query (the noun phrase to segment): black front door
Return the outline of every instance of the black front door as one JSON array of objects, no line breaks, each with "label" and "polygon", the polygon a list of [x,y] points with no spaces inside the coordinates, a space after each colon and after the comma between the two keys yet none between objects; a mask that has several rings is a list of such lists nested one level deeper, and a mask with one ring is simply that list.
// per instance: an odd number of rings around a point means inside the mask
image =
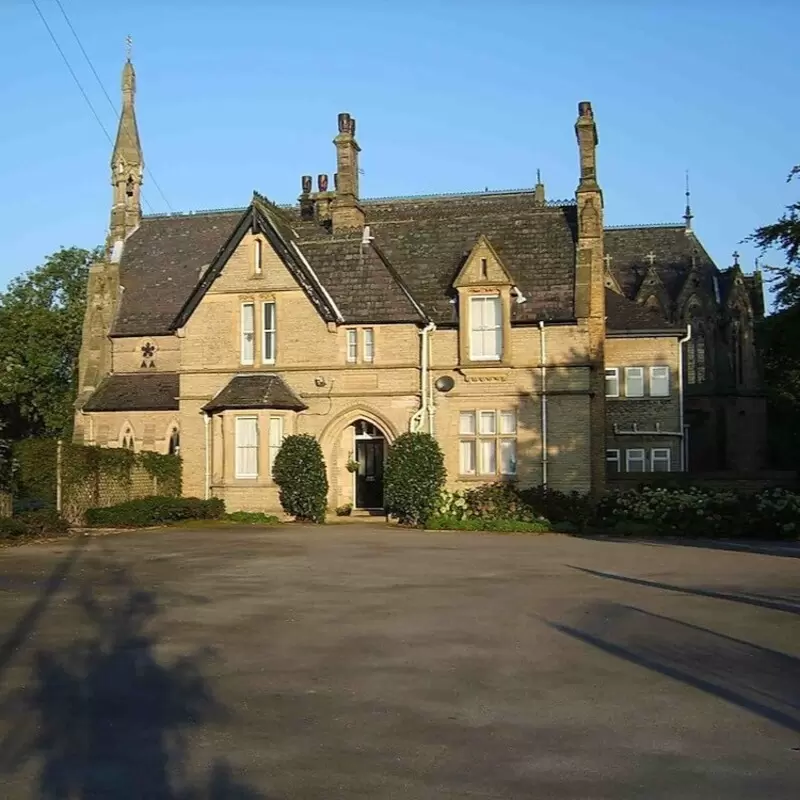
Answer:
[{"label": "black front door", "polygon": [[356,475],[356,507],[366,509],[383,509],[383,493],[384,439],[364,439],[356,441],[356,460],[359,466]]}]

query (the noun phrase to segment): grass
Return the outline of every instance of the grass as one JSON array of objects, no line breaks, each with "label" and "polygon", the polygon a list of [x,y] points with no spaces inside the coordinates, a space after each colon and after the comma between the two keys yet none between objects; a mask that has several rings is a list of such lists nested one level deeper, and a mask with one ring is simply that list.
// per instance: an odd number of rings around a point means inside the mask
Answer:
[{"label": "grass", "polygon": [[527,522],[515,520],[493,519],[459,519],[447,516],[435,516],[429,520],[426,526],[426,530],[448,530],[483,531],[509,533],[545,533],[551,531],[551,526],[547,521]]}]

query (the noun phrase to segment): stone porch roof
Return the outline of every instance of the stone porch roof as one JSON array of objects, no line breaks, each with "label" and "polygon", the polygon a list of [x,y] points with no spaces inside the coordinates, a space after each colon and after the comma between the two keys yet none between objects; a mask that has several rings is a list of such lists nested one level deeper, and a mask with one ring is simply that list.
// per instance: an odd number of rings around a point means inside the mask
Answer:
[{"label": "stone porch roof", "polygon": [[177,411],[179,407],[178,401],[179,391],[179,377],[177,373],[157,372],[142,372],[127,374],[113,374],[106,377],[85,403],[82,410],[86,412],[139,411]]},{"label": "stone porch roof", "polygon": [[301,411],[307,408],[306,404],[299,398],[280,376],[274,373],[254,373],[235,376],[203,409],[207,413],[214,413],[228,409],[275,409]]}]

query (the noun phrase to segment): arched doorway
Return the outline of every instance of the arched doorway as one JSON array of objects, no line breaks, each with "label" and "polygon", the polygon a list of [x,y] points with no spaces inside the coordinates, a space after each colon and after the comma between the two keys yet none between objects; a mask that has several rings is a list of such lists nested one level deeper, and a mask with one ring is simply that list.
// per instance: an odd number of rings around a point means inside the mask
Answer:
[{"label": "arched doorway", "polygon": [[359,419],[352,424],[354,441],[353,445],[354,461],[354,508],[375,510],[384,508],[384,485],[383,481],[385,449],[385,436],[377,426],[367,420]]}]

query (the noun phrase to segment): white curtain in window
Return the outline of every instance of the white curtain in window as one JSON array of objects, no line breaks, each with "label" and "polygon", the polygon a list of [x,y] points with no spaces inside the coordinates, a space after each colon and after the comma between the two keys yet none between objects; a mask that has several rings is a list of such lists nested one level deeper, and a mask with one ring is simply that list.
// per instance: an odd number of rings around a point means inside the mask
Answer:
[{"label": "white curtain in window", "polygon": [[255,355],[254,341],[255,331],[255,309],[253,303],[247,303],[242,305],[241,310],[241,363],[246,364],[253,364]]},{"label": "white curtain in window", "polygon": [[476,470],[476,444],[475,440],[462,440],[460,443],[460,474],[467,475],[475,474]]},{"label": "white curtain in window", "polygon": [[271,301],[263,303],[263,328],[262,357],[264,363],[274,363],[275,359],[276,324],[275,313],[275,303]]},{"label": "white curtain in window", "polygon": [[471,358],[475,360],[500,360],[502,352],[502,315],[500,298],[496,296],[490,297],[471,297],[470,302],[470,340]]},{"label": "white curtain in window", "polygon": [[236,438],[235,442],[236,448],[236,477],[258,477],[258,434],[257,419],[253,417],[236,417],[235,432]]},{"label": "white curtain in window", "polygon": [[516,474],[517,469],[516,448],[516,439],[501,439],[499,443],[500,455],[500,470],[501,474],[508,475]]},{"label": "white curtain in window", "polygon": [[270,473],[272,473],[274,462],[282,443],[284,436],[283,429],[284,431],[283,423],[284,421],[282,417],[271,417],[269,431],[269,455]]},{"label": "white curtain in window", "polygon": [[479,439],[480,455],[480,473],[486,475],[496,474],[496,439]]},{"label": "white curtain in window", "polygon": [[363,331],[363,349],[364,361],[369,363],[374,361],[374,330],[371,328],[365,328]]}]

